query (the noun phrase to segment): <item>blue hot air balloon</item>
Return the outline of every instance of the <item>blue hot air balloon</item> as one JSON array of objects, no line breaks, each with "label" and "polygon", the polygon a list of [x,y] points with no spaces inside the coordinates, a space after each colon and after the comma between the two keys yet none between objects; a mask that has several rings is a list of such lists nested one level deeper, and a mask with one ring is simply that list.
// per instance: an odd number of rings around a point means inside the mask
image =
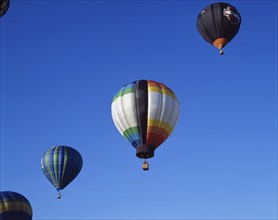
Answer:
[{"label": "blue hot air balloon", "polygon": [[41,163],[42,169],[46,177],[57,190],[58,192],[58,198],[61,198],[60,190],[64,189],[66,186],[74,180],[82,169],[83,161],[80,153],[72,147],[59,145],[60,146],[55,146],[49,149],[42,155],[41,159]]},{"label": "blue hot air balloon", "polygon": [[31,220],[32,218],[32,208],[28,200],[22,195],[16,192],[8,191],[1,191],[0,194],[0,219],[3,220]]}]

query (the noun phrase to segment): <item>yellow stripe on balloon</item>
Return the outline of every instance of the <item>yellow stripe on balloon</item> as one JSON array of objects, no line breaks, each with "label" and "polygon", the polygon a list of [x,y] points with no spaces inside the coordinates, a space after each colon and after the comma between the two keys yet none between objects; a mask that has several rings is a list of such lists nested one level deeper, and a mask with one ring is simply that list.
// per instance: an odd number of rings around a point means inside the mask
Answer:
[{"label": "yellow stripe on balloon", "polygon": [[166,122],[155,119],[148,119],[148,126],[158,126],[159,124],[159,128],[160,127],[167,131],[169,135],[171,134],[173,130],[172,126],[167,123]]},{"label": "yellow stripe on balloon", "polygon": [[29,204],[26,203],[22,201],[7,201],[3,200],[5,201],[0,203],[0,208],[1,212],[10,211],[20,211],[28,213],[31,217],[32,213],[32,210],[29,205]]}]

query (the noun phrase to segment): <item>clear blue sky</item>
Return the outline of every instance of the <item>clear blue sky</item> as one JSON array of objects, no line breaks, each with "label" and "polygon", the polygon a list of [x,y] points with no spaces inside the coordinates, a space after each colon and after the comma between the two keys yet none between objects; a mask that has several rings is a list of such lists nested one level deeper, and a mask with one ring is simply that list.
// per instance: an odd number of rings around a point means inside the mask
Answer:
[{"label": "clear blue sky", "polygon": [[[27,197],[33,207],[33,219],[155,219],[159,218],[170,219],[277,219],[277,8],[277,1],[266,0],[256,1],[228,1],[239,10],[242,17],[240,32],[225,49],[225,54],[221,57],[217,50],[202,39],[196,28],[197,13],[213,1],[75,1],[29,1],[13,0],[7,13],[1,20],[1,191],[9,190],[18,192]],[[111,115],[111,100],[122,85],[139,79],[151,79],[164,83],[176,93],[181,105],[180,119],[173,133],[165,143],[157,149],[155,157],[150,160],[150,171],[144,172],[141,168],[142,161],[135,156],[135,150],[119,133],[113,123]],[[82,172],[62,193],[62,200],[56,200],[56,191],[43,174],[40,164],[41,154],[50,147],[62,144],[72,146],[82,154],[84,162]]]}]

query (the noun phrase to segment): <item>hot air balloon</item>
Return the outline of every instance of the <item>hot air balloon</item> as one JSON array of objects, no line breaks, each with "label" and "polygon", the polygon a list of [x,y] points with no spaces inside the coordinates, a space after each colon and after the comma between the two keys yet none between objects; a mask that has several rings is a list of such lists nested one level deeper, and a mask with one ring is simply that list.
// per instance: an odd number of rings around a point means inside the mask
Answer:
[{"label": "hot air balloon", "polygon": [[179,103],[176,96],[173,91],[162,83],[150,80],[139,80],[123,86],[115,96],[113,100],[111,108],[113,121],[118,130],[131,144],[136,150],[136,155],[137,157],[145,160],[142,166],[144,170],[148,170],[149,166],[147,159],[154,157],[154,152],[169,136],[172,132],[177,122],[179,114]]},{"label": "hot air balloon", "polygon": [[16,192],[8,191],[1,191],[0,194],[0,219],[3,220],[31,220],[32,218],[32,208],[28,200],[22,195]]},{"label": "hot air balloon", "polygon": [[55,146],[49,149],[42,155],[41,159],[41,163],[42,169],[45,175],[50,182],[56,189],[58,192],[57,198],[60,199],[61,195],[60,190],[64,189],[67,185],[73,181],[82,169],[83,161],[81,156],[79,152],[73,148],[68,146],[64,146],[60,145],[61,146]]},{"label": "hot air balloon", "polygon": [[220,50],[221,55],[224,53],[223,48],[235,37],[239,30],[241,22],[241,17],[237,9],[233,6],[227,3],[220,2],[218,3],[210,4],[200,12],[197,18],[197,29],[200,34],[206,41],[214,46]]},{"label": "hot air balloon", "polygon": [[0,0],[0,17],[2,17],[7,11],[9,7],[10,1],[11,0]]}]

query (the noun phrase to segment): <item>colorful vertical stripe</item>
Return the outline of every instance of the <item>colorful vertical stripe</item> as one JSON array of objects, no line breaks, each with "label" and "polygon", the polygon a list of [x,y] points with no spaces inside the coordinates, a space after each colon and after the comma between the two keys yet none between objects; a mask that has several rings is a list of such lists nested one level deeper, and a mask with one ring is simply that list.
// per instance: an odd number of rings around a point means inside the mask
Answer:
[{"label": "colorful vertical stripe", "polygon": [[156,149],[160,145],[169,137],[173,130],[177,122],[179,114],[179,104],[177,98],[173,92],[173,91],[161,83],[148,80],[148,88],[149,94],[148,98],[149,102],[148,109],[148,116],[147,139],[147,145],[153,145]]},{"label": "colorful vertical stripe", "polygon": [[136,109],[135,94],[135,87],[136,83],[134,82],[133,82],[121,88],[114,98],[114,100],[112,103],[112,117],[115,124],[120,133],[135,147],[142,144],[142,143],[139,131],[139,125],[136,114],[135,109]]}]

